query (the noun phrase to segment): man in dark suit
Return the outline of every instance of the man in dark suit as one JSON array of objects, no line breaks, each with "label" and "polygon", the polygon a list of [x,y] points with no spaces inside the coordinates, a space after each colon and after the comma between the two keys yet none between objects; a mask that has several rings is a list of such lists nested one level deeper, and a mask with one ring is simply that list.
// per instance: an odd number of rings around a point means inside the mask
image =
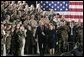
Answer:
[{"label": "man in dark suit", "polygon": [[70,29],[69,34],[68,42],[69,41],[70,42],[69,46],[69,50],[72,50],[76,42],[76,28],[74,24],[75,24],[74,21],[71,21],[69,29]]},{"label": "man in dark suit", "polygon": [[45,39],[44,26],[42,21],[41,24],[38,26],[36,32],[35,37],[36,39],[38,35],[38,39],[39,47],[40,55],[43,56],[44,55],[45,47]]}]

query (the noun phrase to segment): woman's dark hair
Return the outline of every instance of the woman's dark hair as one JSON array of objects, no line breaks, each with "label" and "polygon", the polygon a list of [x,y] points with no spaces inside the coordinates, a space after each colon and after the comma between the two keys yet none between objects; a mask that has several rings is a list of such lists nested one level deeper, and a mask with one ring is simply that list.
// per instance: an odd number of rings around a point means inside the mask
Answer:
[{"label": "woman's dark hair", "polygon": [[70,24],[70,22],[66,22],[66,25],[69,26]]}]

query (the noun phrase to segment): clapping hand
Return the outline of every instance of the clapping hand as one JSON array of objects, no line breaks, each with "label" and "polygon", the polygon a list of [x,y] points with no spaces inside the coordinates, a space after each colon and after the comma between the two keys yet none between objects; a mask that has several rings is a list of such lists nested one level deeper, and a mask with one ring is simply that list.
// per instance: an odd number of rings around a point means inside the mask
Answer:
[{"label": "clapping hand", "polygon": [[42,35],[45,35],[44,31],[43,33],[42,31]]}]

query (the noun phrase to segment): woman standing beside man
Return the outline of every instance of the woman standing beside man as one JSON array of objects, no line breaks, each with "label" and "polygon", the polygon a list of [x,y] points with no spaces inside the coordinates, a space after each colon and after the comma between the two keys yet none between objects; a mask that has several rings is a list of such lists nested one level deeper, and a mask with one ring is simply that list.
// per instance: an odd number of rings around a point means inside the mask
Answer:
[{"label": "woman standing beside man", "polygon": [[55,49],[56,37],[57,39],[55,27],[51,22],[49,25],[49,38],[48,36],[49,44],[49,51],[50,55],[54,55],[55,53]]}]

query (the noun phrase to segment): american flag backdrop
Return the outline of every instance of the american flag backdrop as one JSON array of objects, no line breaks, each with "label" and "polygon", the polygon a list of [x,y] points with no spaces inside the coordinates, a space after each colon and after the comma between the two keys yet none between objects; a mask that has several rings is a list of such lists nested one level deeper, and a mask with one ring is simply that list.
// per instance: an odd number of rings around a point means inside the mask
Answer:
[{"label": "american flag backdrop", "polygon": [[50,11],[48,10],[52,9],[57,13],[62,14],[60,15],[64,15],[65,19],[68,20],[73,20],[78,21],[80,19],[81,22],[83,22],[83,1],[37,1],[37,3],[40,3],[41,7],[41,9],[45,11]]}]

